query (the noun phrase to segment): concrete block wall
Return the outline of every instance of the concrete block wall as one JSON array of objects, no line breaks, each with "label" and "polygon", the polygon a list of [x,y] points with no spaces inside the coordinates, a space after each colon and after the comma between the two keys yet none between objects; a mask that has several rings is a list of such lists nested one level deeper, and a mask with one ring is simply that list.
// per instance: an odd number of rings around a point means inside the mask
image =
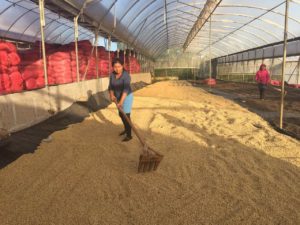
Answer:
[{"label": "concrete block wall", "polygon": [[[85,81],[78,83],[72,83],[63,85],[53,86],[46,88],[1,96],[0,97],[0,127],[12,132],[18,131],[27,128],[36,124],[52,116],[52,112],[56,113],[64,110],[77,101],[86,101],[91,94],[108,91],[107,90],[109,78],[104,78]],[[132,74],[132,83],[140,82],[151,83],[151,77],[150,73],[140,73],[138,74]],[[99,102],[100,98],[95,100]]]}]

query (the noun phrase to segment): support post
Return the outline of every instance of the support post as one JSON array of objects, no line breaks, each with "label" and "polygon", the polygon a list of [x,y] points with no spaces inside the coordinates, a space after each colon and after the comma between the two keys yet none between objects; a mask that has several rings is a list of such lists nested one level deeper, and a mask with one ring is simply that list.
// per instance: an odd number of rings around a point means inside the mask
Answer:
[{"label": "support post", "polygon": [[126,64],[126,47],[123,52],[124,52],[123,57],[123,61],[125,67]]},{"label": "support post", "polygon": [[287,47],[288,29],[289,8],[289,0],[286,0],[285,14],[285,18],[284,35],[284,39],[283,56],[281,80],[282,84],[281,85],[281,95],[280,114],[280,122],[279,120],[280,129],[284,128],[283,127],[283,123],[284,105],[284,99],[285,85],[284,80],[285,82],[286,57]]},{"label": "support post", "polygon": [[78,21],[79,15],[74,18],[74,33],[75,49],[75,53],[76,65],[76,69],[77,81],[79,84],[80,78],[79,64],[78,49]]},{"label": "support post", "polygon": [[98,81],[99,78],[99,70],[98,72],[99,66],[98,51],[98,30],[96,30],[95,33],[95,43],[96,47],[95,45],[96,50],[95,54],[96,60],[96,77]]},{"label": "support post", "polygon": [[109,36],[108,39],[108,44],[109,58],[109,71],[108,69],[109,72],[109,76],[111,73],[111,51],[110,53],[111,47],[111,36]]},{"label": "support post", "polygon": [[297,80],[297,85],[299,85],[300,83],[300,58],[299,56],[298,63],[298,67]]},{"label": "support post", "polygon": [[131,50],[129,50],[128,64],[129,68],[128,67],[129,73],[130,75],[131,73],[131,62],[130,64],[131,58]]},{"label": "support post", "polygon": [[45,42],[45,37],[44,32],[45,22],[44,5],[44,0],[39,0],[39,4],[40,18],[40,27],[41,31],[42,47],[43,65],[44,74],[45,86],[46,87],[48,87],[48,82],[47,65],[46,53]]},{"label": "support post", "polygon": [[209,77],[211,80],[212,71],[211,56],[211,17],[210,15],[209,24]]}]

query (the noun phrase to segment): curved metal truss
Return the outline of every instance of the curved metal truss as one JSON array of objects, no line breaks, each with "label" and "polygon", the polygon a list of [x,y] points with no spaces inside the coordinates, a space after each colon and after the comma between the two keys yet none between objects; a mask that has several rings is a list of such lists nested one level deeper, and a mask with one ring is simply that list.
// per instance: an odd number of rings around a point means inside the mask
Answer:
[{"label": "curved metal truss", "polygon": [[[58,43],[67,43],[72,41],[74,33],[72,15],[81,13],[79,32],[79,39],[93,39],[95,29],[99,29],[108,36],[112,36],[125,43],[132,48],[143,50],[150,56],[156,58],[163,54],[167,49],[187,47],[187,51],[205,56],[209,51],[209,27],[207,23],[195,30],[191,39],[190,34],[199,20],[201,14],[209,13],[211,17],[212,45],[212,55],[217,57],[276,42],[283,40],[284,8],[285,0],[268,0],[264,1],[254,0],[222,0],[213,11],[209,12],[204,11],[206,5],[215,0],[47,0],[46,4],[56,5],[58,10],[46,10],[46,21],[45,34],[47,42]],[[27,41],[34,41],[40,38],[39,18],[39,12],[34,0],[0,0],[0,37],[5,38],[10,38]],[[295,38],[300,36],[300,0],[291,0],[289,21],[290,27],[288,38]]]}]

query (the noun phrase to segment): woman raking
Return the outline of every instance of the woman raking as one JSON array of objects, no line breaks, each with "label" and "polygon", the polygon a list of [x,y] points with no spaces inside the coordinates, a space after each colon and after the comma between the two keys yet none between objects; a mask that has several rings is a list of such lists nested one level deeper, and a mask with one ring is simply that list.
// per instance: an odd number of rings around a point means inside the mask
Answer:
[{"label": "woman raking", "polygon": [[[108,88],[110,96],[111,101],[117,101],[118,106],[121,107],[128,117],[130,120],[130,116],[133,100],[133,96],[131,87],[130,82],[131,82],[131,78],[128,72],[124,70],[124,64],[122,60],[118,58],[117,58],[113,60],[112,65],[114,72],[110,75],[109,80],[109,86]],[[126,134],[126,136],[123,140],[124,142],[129,141],[132,139],[131,131],[131,127],[130,125],[124,117],[121,112],[119,112],[119,116],[120,116],[124,126],[124,131],[122,131],[119,135],[121,136]]]}]

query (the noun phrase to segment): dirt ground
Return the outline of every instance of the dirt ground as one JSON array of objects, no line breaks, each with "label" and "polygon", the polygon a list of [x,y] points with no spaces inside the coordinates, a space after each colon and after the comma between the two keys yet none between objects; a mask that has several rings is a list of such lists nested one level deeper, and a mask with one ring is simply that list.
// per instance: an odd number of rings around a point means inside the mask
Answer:
[{"label": "dirt ground", "polygon": [[153,173],[137,174],[137,162],[141,147],[136,137],[130,143],[123,143],[117,133],[123,129],[115,107],[111,105],[104,109],[92,114],[81,123],[71,125],[64,130],[58,131],[52,135],[53,141],[49,143],[42,143],[33,154],[27,154],[0,170],[0,217],[1,225],[22,225],[37,224],[41,225],[98,224],[174,225],[229,224],[292,224],[300,224],[300,142],[277,132],[262,118],[230,100],[206,92],[183,81],[158,82],[135,92],[132,119],[147,139],[147,143],[165,156],[158,170]]},{"label": "dirt ground", "polygon": [[[262,116],[262,117],[276,126],[279,127],[279,122],[280,102],[281,96],[280,87],[275,87],[269,86],[266,92],[266,99],[263,101],[260,100],[258,94],[259,96],[257,85],[253,84],[244,84],[240,83],[226,82],[218,81],[216,86],[212,87],[213,90],[221,91],[220,95],[224,93],[228,95],[224,97],[229,97],[250,110],[257,113]],[[300,89],[285,87],[287,92],[284,102],[284,121],[283,125],[285,130],[300,139]],[[205,87],[204,85],[200,85],[201,87]]]}]

